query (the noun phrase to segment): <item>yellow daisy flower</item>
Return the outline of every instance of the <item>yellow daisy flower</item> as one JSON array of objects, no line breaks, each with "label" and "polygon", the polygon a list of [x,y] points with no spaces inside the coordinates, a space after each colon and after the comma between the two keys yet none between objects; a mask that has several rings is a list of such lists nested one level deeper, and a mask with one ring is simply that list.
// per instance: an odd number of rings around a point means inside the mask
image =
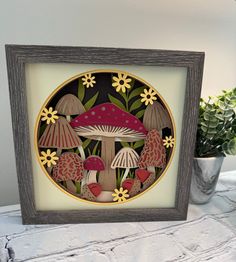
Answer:
[{"label": "yellow daisy flower", "polygon": [[84,87],[85,85],[87,88],[92,87],[93,87],[96,82],[95,80],[95,76],[91,76],[93,75],[90,73],[87,74],[86,73],[82,79]]},{"label": "yellow daisy flower", "polygon": [[152,89],[150,88],[149,90],[145,89],[144,88],[144,93],[141,93],[140,96],[144,98],[141,99],[141,102],[145,102],[146,107],[149,103],[152,105],[154,100],[157,100],[157,96],[156,98],[157,93]]},{"label": "yellow daisy flower", "polygon": [[114,192],[116,192],[112,194],[113,198],[114,196],[113,201],[122,202],[126,201],[126,199],[130,196],[126,193],[129,191],[125,189],[124,191],[122,187],[118,190],[119,189],[115,189]]},{"label": "yellow daisy flower", "polygon": [[113,87],[115,87],[117,92],[121,91],[120,90],[124,93],[127,91],[125,90],[131,88],[131,85],[129,83],[133,80],[130,78],[126,78],[129,76],[126,74],[118,73],[118,77],[114,76],[113,79],[114,82],[112,84]]},{"label": "yellow daisy flower", "polygon": [[42,121],[46,121],[47,124],[50,124],[51,121],[54,125],[56,119],[60,118],[56,115],[57,113],[56,109],[54,112],[53,109],[54,108],[50,107],[49,110],[46,108],[43,109],[41,114],[42,118],[41,119]]},{"label": "yellow daisy flower", "polygon": [[174,142],[175,140],[176,139],[172,138],[172,136],[167,137],[167,135],[164,140],[163,138],[163,145],[167,148],[171,147],[171,149],[174,145]]},{"label": "yellow daisy flower", "polygon": [[59,159],[56,155],[56,152],[51,152],[50,148],[49,150],[48,148],[46,152],[45,151],[41,151],[41,155],[43,156],[40,156],[40,159],[43,165],[45,165],[46,163],[47,167],[51,167],[51,165],[56,165],[56,161]]}]

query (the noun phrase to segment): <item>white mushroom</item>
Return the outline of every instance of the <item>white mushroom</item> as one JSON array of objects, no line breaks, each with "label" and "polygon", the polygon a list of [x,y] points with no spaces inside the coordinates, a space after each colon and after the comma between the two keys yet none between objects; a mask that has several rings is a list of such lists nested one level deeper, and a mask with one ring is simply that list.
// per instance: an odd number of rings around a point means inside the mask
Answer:
[{"label": "white mushroom", "polygon": [[121,182],[122,183],[126,178],[130,170],[130,168],[134,168],[138,167],[139,156],[135,150],[129,147],[124,147],[117,153],[111,164],[111,168],[113,169],[118,168],[124,168],[126,169],[122,179]]}]

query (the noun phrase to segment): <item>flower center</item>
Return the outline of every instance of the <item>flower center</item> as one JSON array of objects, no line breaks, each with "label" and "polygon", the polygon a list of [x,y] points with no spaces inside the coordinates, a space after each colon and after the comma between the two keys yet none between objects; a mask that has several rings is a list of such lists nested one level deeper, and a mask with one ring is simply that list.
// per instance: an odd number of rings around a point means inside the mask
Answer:
[{"label": "flower center", "polygon": [[46,158],[48,161],[51,160],[51,156],[47,156]]},{"label": "flower center", "polygon": [[152,98],[150,97],[152,96],[148,94],[146,97],[148,99]]},{"label": "flower center", "polygon": [[120,80],[119,83],[120,85],[124,85],[125,81],[124,83],[124,80]]},{"label": "flower center", "polygon": [[121,197],[124,195],[121,193],[119,193],[118,196]]},{"label": "flower center", "polygon": [[92,79],[87,79],[87,82],[90,82],[91,80]]},{"label": "flower center", "polygon": [[47,116],[50,118],[52,117],[52,114],[50,113],[49,112]]}]

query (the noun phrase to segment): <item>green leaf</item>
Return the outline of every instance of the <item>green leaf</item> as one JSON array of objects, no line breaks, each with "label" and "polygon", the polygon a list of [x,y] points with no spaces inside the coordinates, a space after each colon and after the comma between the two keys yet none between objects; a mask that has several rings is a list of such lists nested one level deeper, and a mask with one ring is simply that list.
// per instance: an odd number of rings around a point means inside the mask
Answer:
[{"label": "green leaf", "polygon": [[80,194],[81,190],[81,186],[80,182],[75,182],[76,189],[76,193],[79,194]]},{"label": "green leaf", "polygon": [[131,112],[139,108],[139,106],[140,108],[142,104],[141,99],[137,99],[131,106],[130,108],[130,112]]},{"label": "green leaf", "polygon": [[140,141],[135,142],[133,148],[134,149],[136,149],[143,146],[144,144],[144,140],[140,140]]},{"label": "green leaf", "polygon": [[236,155],[236,137],[234,138],[228,142],[223,143],[222,147],[224,152],[227,154],[232,155]]},{"label": "green leaf", "polygon": [[130,145],[126,142],[120,142],[123,147],[130,147]]},{"label": "green leaf", "polygon": [[84,98],[85,94],[85,87],[82,82],[82,81],[81,77],[78,81],[78,97],[80,100],[82,102]]},{"label": "green leaf", "polygon": [[97,153],[98,144],[99,146],[99,141],[97,141],[97,142],[93,149],[92,153],[93,155],[97,155],[98,151]]},{"label": "green leaf", "polygon": [[45,124],[42,124],[39,130],[39,137],[41,137],[45,130],[47,126],[46,122]]},{"label": "green leaf", "polygon": [[146,86],[142,86],[137,88],[136,88],[133,90],[131,92],[129,96],[129,100],[136,96],[139,96],[143,91],[145,87]]},{"label": "green leaf", "polygon": [[83,149],[84,149],[90,144],[91,140],[92,139],[86,139],[83,143]]},{"label": "green leaf", "polygon": [[86,110],[90,110],[88,109],[92,108],[96,101],[99,94],[99,92],[97,92],[92,98],[88,100],[84,106]]},{"label": "green leaf", "polygon": [[108,97],[110,101],[111,102],[119,107],[125,111],[127,111],[125,107],[122,103],[121,101],[109,94],[108,93]]},{"label": "green leaf", "polygon": [[120,93],[118,94],[122,96],[125,101],[128,101],[128,97],[126,92],[124,93],[121,91],[117,93]]},{"label": "green leaf", "polygon": [[139,118],[140,118],[144,115],[145,111],[146,110],[140,110],[137,114],[136,112],[136,117]]}]

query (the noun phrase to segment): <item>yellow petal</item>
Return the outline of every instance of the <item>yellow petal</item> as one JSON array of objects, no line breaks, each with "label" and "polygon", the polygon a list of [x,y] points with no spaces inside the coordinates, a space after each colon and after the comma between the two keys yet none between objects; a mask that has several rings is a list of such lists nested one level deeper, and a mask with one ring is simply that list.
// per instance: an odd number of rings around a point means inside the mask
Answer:
[{"label": "yellow petal", "polygon": [[115,82],[111,84],[113,85],[111,86],[115,87],[119,85],[119,83],[117,82]]},{"label": "yellow petal", "polygon": [[146,98],[142,98],[141,101],[142,102],[146,101]]},{"label": "yellow petal", "polygon": [[113,79],[114,81],[119,82],[119,78],[118,78],[114,76]]},{"label": "yellow petal", "polygon": [[52,165],[56,165],[56,163],[52,158],[51,164],[52,162]]}]

